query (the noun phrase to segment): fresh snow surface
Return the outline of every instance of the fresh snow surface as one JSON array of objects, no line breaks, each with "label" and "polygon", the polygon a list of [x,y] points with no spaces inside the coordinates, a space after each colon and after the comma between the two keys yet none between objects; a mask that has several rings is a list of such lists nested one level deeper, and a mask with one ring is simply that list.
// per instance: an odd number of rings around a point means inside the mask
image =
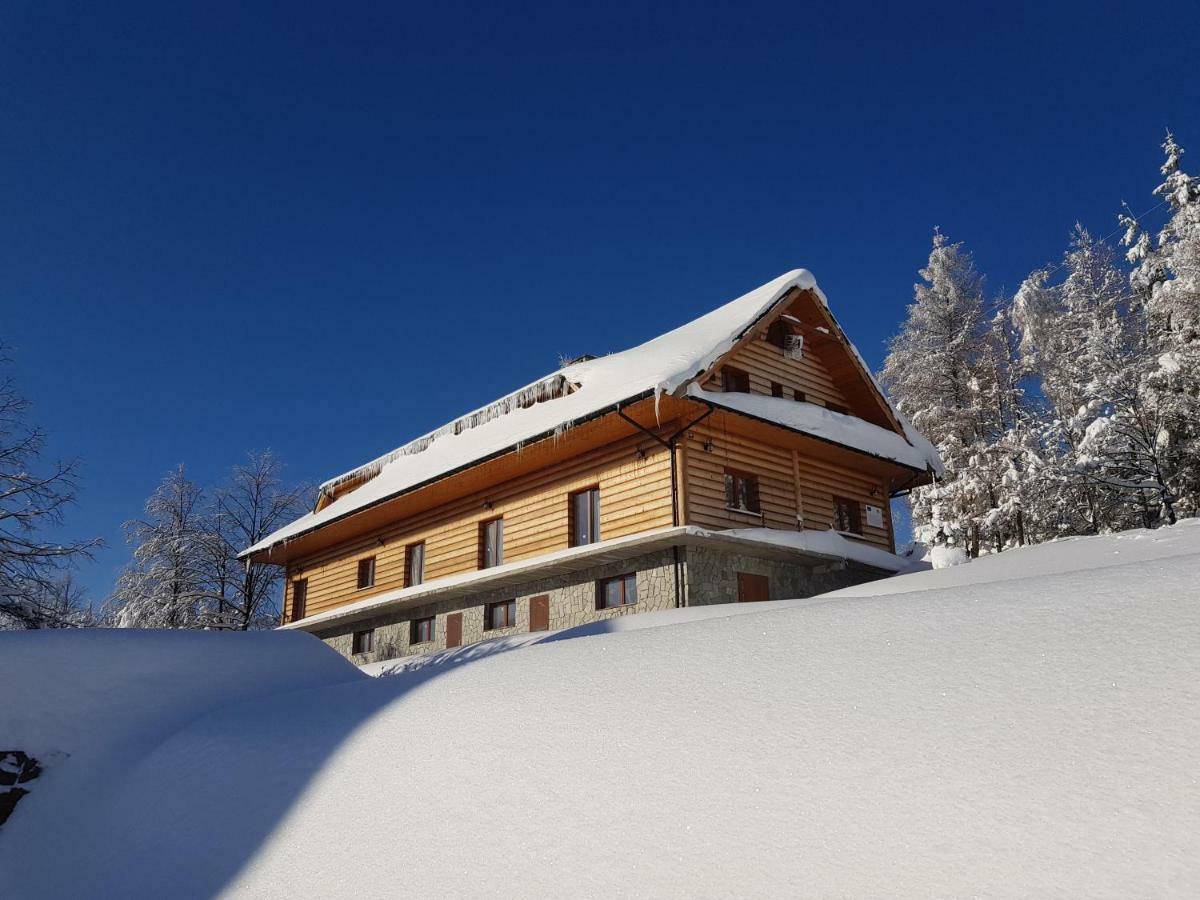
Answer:
[{"label": "fresh snow surface", "polygon": [[[443,427],[322,485],[323,489],[360,476],[373,476],[365,484],[337,499],[318,512],[308,513],[244,551],[243,556],[262,550],[390,496],[544,434],[550,433],[651,391],[657,395],[679,393],[689,381],[708,369],[736,343],[737,339],[792,288],[809,289],[829,307],[812,274],[802,268],[787,273],[697,319],[632,349],[571,365],[462,418],[481,422],[456,433],[452,426]],[[897,414],[916,450],[909,446],[910,464],[924,470],[928,462],[940,471],[940,462],[931,446]],[[517,399],[536,392],[537,387],[558,377],[580,387],[558,398],[523,406]]]},{"label": "fresh snow surface", "polygon": [[[1198,896],[1200,884],[1200,527],[1192,521],[1161,531],[1065,541],[871,585],[876,594],[625,616],[522,646],[466,647],[385,678],[342,677],[346,663],[327,652],[329,671],[276,680],[260,693],[179,715],[170,729],[143,729],[139,718],[165,721],[144,690],[112,689],[102,666],[143,665],[169,707],[192,678],[223,679],[223,650],[170,670],[176,654],[142,634],[120,652],[82,650],[88,636],[28,651],[24,635],[0,636],[6,691],[27,717],[19,730],[0,706],[0,735],[54,736],[55,750],[72,753],[34,784],[0,838],[0,897],[188,897],[477,896]],[[81,753],[91,728],[138,733],[121,756]],[[75,709],[89,715],[79,726],[58,725]],[[303,635],[276,633],[261,640],[306,641]]]},{"label": "fresh snow surface", "polygon": [[[853,416],[841,414],[811,403],[770,396],[740,393],[707,391],[693,383],[687,390],[690,397],[774,423],[922,471],[929,467],[940,472],[941,463],[936,451],[923,438],[912,444],[896,433]],[[910,429],[910,441],[916,433]]]}]

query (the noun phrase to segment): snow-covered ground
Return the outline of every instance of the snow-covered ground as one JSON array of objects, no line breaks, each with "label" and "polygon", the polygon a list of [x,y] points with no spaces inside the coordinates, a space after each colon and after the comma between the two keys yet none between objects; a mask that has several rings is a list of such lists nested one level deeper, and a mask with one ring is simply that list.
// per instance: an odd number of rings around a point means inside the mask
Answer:
[{"label": "snow-covered ground", "polygon": [[1,833],[0,897],[45,897],[502,895],[1197,896],[1200,879],[1200,522],[1154,532],[1065,541],[806,600],[630,616],[545,638],[460,648],[380,679],[363,675],[304,635],[0,635],[0,741],[53,760]]}]

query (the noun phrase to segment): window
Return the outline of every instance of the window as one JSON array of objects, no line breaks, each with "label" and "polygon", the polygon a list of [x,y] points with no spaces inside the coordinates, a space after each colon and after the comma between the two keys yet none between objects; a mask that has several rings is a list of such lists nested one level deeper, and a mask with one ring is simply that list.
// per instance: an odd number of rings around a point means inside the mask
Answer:
[{"label": "window", "polygon": [[570,513],[571,546],[581,546],[598,542],[600,538],[600,492],[598,487],[577,492],[570,495]]},{"label": "window", "polygon": [[375,557],[370,557],[365,559],[359,560],[357,571],[357,589],[362,589],[374,586],[375,582]]},{"label": "window", "polygon": [[292,620],[295,621],[301,619],[305,616],[306,612],[307,579],[299,579],[292,582]]},{"label": "window", "polygon": [[858,534],[862,534],[861,508],[858,502],[842,497],[834,497],[834,527],[836,531]]},{"label": "window", "polygon": [[405,572],[405,586],[409,587],[422,584],[424,574],[425,542],[417,542],[406,547],[405,556],[406,561]]},{"label": "window", "polygon": [[510,627],[516,625],[516,601],[514,599],[485,604],[485,612],[484,631],[493,630]]},{"label": "window", "polygon": [[773,397],[783,398],[784,394],[784,387],[781,383],[775,382],[771,382],[771,393]]},{"label": "window", "polygon": [[636,577],[635,573],[631,573],[603,580],[597,582],[597,609],[601,610],[631,605],[637,602],[637,594]]},{"label": "window", "polygon": [[791,330],[783,320],[777,318],[768,328],[766,336],[766,341],[781,349],[785,348],[787,336],[791,334]]},{"label": "window", "polygon": [[431,616],[413,620],[410,624],[410,643],[415,644],[434,641],[435,635],[435,617]]},{"label": "window", "polygon": [[804,391],[797,389],[793,390],[793,399],[798,402],[806,402],[806,395]]},{"label": "window", "polygon": [[372,652],[374,645],[374,636],[375,632],[372,628],[371,630],[357,631],[353,633],[352,650],[353,654],[367,653]]},{"label": "window", "polygon": [[479,556],[480,568],[490,568],[503,563],[503,518],[499,518],[480,523],[480,549]]},{"label": "window", "polygon": [[729,392],[750,393],[749,375],[745,372],[736,368],[726,367],[721,368],[722,380],[722,391]]},{"label": "window", "polygon": [[825,403],[826,408],[832,411],[845,415],[849,415],[849,409],[842,405],[830,402]]},{"label": "window", "polygon": [[739,511],[756,513],[760,512],[757,476],[733,470],[725,469],[725,486],[726,504],[728,508]]}]

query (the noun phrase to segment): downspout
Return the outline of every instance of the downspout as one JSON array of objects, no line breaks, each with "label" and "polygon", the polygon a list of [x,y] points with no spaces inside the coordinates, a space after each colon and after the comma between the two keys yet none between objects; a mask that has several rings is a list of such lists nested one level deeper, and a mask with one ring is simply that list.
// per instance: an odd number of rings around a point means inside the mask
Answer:
[{"label": "downspout", "polygon": [[[701,415],[664,439],[625,414],[624,410],[619,404],[616,411],[620,417],[668,450],[670,466],[672,519],[672,527],[679,527],[680,521],[678,498],[678,469],[675,451],[679,438],[714,412],[714,408],[710,407]],[[676,608],[684,606],[682,562],[680,558],[679,547],[676,543],[672,548],[673,552],[673,565],[675,604]]]}]

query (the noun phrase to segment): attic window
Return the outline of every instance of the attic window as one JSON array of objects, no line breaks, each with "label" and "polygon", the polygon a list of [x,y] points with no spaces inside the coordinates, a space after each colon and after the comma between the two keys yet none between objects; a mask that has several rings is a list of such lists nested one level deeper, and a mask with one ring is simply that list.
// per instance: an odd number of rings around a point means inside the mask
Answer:
[{"label": "attic window", "polygon": [[768,342],[782,350],[785,346],[787,337],[792,333],[788,324],[781,319],[777,319],[768,327],[765,339]]},{"label": "attic window", "polygon": [[742,370],[726,366],[721,369],[722,389],[725,392],[750,393],[750,385],[748,373]]}]

